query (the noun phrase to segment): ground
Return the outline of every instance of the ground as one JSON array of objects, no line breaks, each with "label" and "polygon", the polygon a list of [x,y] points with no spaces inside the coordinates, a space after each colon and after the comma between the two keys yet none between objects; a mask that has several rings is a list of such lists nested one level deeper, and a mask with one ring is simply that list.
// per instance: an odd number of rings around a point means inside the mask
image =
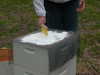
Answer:
[{"label": "ground", "polygon": [[[100,0],[85,0],[86,4],[84,11],[80,12],[79,13],[79,17],[78,32],[80,35],[80,45],[77,52],[78,52],[77,57],[77,75],[100,75]],[[32,0],[0,0],[0,48],[4,47],[8,48],[12,46],[10,46],[10,41],[15,38],[19,37],[37,30],[41,28],[37,26],[36,21],[38,18],[37,14],[35,12]]]}]

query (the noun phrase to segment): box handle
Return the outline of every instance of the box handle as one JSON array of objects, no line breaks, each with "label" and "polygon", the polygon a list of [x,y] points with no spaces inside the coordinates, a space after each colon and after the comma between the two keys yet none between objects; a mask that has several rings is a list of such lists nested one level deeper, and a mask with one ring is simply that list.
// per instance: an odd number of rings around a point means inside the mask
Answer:
[{"label": "box handle", "polygon": [[33,75],[35,74],[28,73],[26,71],[24,75]]},{"label": "box handle", "polygon": [[67,72],[68,68],[67,68],[63,70],[59,73],[59,75],[63,75]]},{"label": "box handle", "polygon": [[33,54],[35,54],[36,50],[27,48],[24,49],[26,53]]},{"label": "box handle", "polygon": [[63,51],[67,49],[68,47],[68,45],[63,46],[61,47],[61,51]]}]

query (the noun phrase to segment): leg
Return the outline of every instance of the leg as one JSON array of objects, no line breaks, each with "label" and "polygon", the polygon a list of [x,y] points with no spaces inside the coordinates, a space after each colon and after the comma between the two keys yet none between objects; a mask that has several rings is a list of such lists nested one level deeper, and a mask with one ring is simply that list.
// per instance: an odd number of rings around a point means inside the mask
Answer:
[{"label": "leg", "polygon": [[77,32],[78,26],[78,14],[79,14],[76,10],[77,7],[78,9],[79,4],[78,0],[74,0],[70,1],[66,3],[64,3],[63,12],[63,30],[72,31]]},{"label": "leg", "polygon": [[61,30],[62,28],[62,13],[61,9],[57,6],[59,4],[51,2],[48,0],[44,0],[44,4],[46,11],[46,26],[47,24],[48,28],[57,29]]}]

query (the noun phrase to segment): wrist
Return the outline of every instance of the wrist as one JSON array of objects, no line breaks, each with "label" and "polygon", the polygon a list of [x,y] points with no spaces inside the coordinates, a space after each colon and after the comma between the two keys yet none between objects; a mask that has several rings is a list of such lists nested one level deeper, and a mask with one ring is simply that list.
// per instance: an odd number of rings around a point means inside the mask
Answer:
[{"label": "wrist", "polygon": [[42,17],[45,18],[44,16],[39,16],[40,19]]}]

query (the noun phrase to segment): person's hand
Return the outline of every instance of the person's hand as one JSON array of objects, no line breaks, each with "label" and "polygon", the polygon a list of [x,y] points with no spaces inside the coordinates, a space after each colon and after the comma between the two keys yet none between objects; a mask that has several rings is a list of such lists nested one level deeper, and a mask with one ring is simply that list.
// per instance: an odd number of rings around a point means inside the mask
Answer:
[{"label": "person's hand", "polygon": [[78,11],[82,11],[85,7],[85,1],[83,0],[79,0],[79,8],[75,9]]},{"label": "person's hand", "polygon": [[43,16],[39,16],[39,19],[37,20],[37,24],[40,26],[45,23],[46,23],[46,18]]}]

